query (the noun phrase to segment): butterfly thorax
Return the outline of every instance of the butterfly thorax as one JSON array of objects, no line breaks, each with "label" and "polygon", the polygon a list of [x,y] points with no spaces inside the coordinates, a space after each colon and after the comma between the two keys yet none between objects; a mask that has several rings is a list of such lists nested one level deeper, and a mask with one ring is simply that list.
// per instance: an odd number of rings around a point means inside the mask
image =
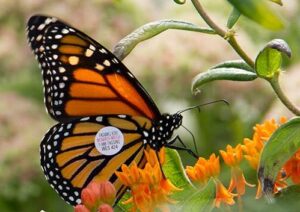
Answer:
[{"label": "butterfly thorax", "polygon": [[176,113],[172,115],[168,114],[164,114],[158,119],[153,122],[153,126],[148,130],[144,130],[143,134],[144,138],[144,143],[145,145],[149,144],[151,148],[158,150],[163,146],[168,143],[168,140],[172,137],[174,130],[180,127],[182,123],[182,115]]}]

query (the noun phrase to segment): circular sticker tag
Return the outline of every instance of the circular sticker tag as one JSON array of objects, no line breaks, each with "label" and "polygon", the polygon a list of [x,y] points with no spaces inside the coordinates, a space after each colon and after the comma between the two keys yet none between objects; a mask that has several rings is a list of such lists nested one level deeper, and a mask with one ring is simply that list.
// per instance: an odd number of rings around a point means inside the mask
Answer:
[{"label": "circular sticker tag", "polygon": [[117,153],[122,149],[124,142],[124,137],[122,133],[118,128],[110,126],[106,127],[104,127],[98,131],[98,132],[95,137],[95,146],[96,148],[101,154],[106,155],[113,155]]}]

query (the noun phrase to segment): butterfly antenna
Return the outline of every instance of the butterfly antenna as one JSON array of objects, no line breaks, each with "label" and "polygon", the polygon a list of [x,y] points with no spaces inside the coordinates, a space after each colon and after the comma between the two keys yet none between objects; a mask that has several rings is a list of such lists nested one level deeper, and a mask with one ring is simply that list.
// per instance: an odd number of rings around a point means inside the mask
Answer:
[{"label": "butterfly antenna", "polygon": [[189,110],[191,110],[197,108],[198,110],[199,111],[200,111],[200,107],[207,105],[208,105],[221,102],[227,104],[225,105],[229,105],[229,102],[225,101],[227,100],[222,99],[221,100],[217,100],[201,104],[195,106],[189,107],[185,109],[178,111],[177,114],[180,114]]},{"label": "butterfly antenna", "polygon": [[197,155],[199,155],[198,150],[196,143],[196,142],[195,138],[193,134],[189,129],[182,125],[181,126],[188,132],[189,132],[192,137],[196,152]]}]

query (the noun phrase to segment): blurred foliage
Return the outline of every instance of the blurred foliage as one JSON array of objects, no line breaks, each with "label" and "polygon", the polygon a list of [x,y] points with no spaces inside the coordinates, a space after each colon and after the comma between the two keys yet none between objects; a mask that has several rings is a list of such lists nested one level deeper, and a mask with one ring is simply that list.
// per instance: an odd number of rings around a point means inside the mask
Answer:
[{"label": "blurred foliage", "polygon": [[[26,21],[31,15],[38,13],[56,16],[87,33],[110,49],[123,37],[141,25],[151,21],[167,18],[172,18],[194,22],[204,26],[200,19],[189,4],[183,6],[177,5],[172,1],[104,0],[85,1],[81,0],[66,0],[62,1],[54,0],[0,0],[0,138],[0,211],[38,211],[43,209],[47,211],[72,211],[71,207],[67,205],[58,197],[45,180],[39,165],[39,143],[45,132],[53,123],[43,110],[43,101],[40,72],[36,62],[26,43],[25,27]],[[219,103],[201,108],[200,113],[195,110],[184,113],[184,123],[195,135],[200,155],[206,157],[212,152],[217,152],[228,144],[235,144],[241,142],[244,137],[250,137],[252,132],[252,126],[263,118],[272,105],[274,96],[266,86],[256,82],[238,83],[222,82],[209,84],[204,87],[199,95],[193,96],[190,91],[191,79],[202,70],[206,70],[216,64],[228,59],[238,59],[236,55],[225,42],[210,35],[205,35],[189,32],[180,32],[173,30],[164,33],[150,40],[138,45],[124,61],[128,68],[133,72],[154,98],[162,112],[168,112],[172,113],[189,106],[218,99],[227,99],[230,103],[229,107]],[[265,30],[243,18],[242,22],[238,24],[238,38],[244,47],[254,56],[258,53],[257,47],[276,37],[284,38],[289,44],[293,52],[293,59],[285,62],[286,68],[295,63],[299,62],[300,56],[299,38],[300,34],[300,4],[295,0],[292,6],[287,5],[287,9],[280,9],[288,24],[285,30],[276,33]],[[214,16],[222,23],[226,23],[226,18],[230,13],[231,7],[224,1],[206,1],[205,5]],[[184,130],[177,131],[192,149],[192,137]],[[253,209],[254,188],[249,193],[245,198],[246,205]],[[185,153],[180,152],[184,159],[184,163],[194,164],[195,160]],[[223,179],[228,179],[229,172],[223,172]]]}]

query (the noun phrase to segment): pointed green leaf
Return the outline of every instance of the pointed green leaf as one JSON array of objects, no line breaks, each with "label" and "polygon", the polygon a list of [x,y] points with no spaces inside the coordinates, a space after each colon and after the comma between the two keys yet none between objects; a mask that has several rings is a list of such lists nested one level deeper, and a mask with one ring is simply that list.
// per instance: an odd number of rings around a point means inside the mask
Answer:
[{"label": "pointed green leaf", "polygon": [[221,80],[242,81],[251,81],[257,78],[256,74],[247,70],[243,69],[235,68],[229,68],[223,67],[225,68],[219,68],[211,69],[205,72],[198,74],[197,76],[193,78],[192,83],[192,92],[197,92],[199,87],[206,83],[216,80]]},{"label": "pointed green leaf", "polygon": [[278,203],[282,205],[291,206],[291,204],[295,204],[295,201],[298,201],[300,197],[300,185],[293,185],[283,189],[280,193],[276,194],[276,203]]},{"label": "pointed green leaf", "polygon": [[282,167],[288,159],[292,157],[295,152],[300,148],[300,117],[292,119],[278,128],[273,134],[267,142],[264,147],[261,154],[258,173],[258,177],[261,183],[264,194],[268,197],[272,198],[274,183],[276,179],[277,175]]},{"label": "pointed green leaf", "polygon": [[228,0],[240,13],[268,29],[275,30],[279,30],[283,28],[283,22],[276,13],[272,10],[268,6],[264,1],[260,0]]},{"label": "pointed green leaf", "polygon": [[244,60],[229,60],[231,61],[226,61],[216,65],[217,66],[215,66],[210,69],[223,68],[233,68],[242,69],[246,71],[248,71],[254,73],[255,73],[255,70],[250,66],[246,63],[245,64]]},{"label": "pointed green leaf", "polygon": [[158,20],[160,21],[156,21],[148,23],[140,27],[119,41],[118,43],[114,48],[113,53],[118,59],[123,60],[135,47],[137,45],[141,42],[151,38],[167,30],[172,29],[191,31],[212,34],[216,34],[214,30],[208,28],[198,27],[197,25],[190,23],[181,21],[173,20]]},{"label": "pointed green leaf", "polygon": [[257,57],[255,63],[255,67],[257,75],[263,78],[269,79],[273,78],[275,74],[279,72],[282,62],[282,53],[286,54],[289,58],[291,55],[291,51],[288,45],[284,40],[279,39],[275,39],[271,41],[260,51],[260,52]]},{"label": "pointed green leaf", "polygon": [[174,0],[175,3],[180,4],[185,4],[186,2],[186,0]]},{"label": "pointed green leaf", "polygon": [[283,4],[281,0],[270,0],[270,1],[282,6]]},{"label": "pointed green leaf", "polygon": [[130,198],[131,196],[130,192],[127,191],[122,197],[121,200],[120,199],[116,206],[114,206],[114,211],[130,211],[130,210],[133,206],[133,204],[132,203],[128,204],[123,204],[123,202],[124,202]]},{"label": "pointed green leaf", "polygon": [[241,14],[239,11],[240,10],[238,10],[234,7],[227,21],[227,25],[228,29],[230,29],[235,25],[239,18]]},{"label": "pointed green leaf", "polygon": [[201,190],[197,190],[196,192],[190,192],[189,196],[186,197],[185,201],[182,202],[179,206],[179,210],[176,211],[202,212],[208,212],[212,210],[213,208],[213,204],[215,197],[215,189],[216,191],[215,185],[212,179],[210,179],[206,186]]},{"label": "pointed green leaf", "polygon": [[165,150],[166,154],[166,160],[164,164],[163,165],[163,169],[164,173],[169,180],[177,187],[181,189],[182,189],[182,191],[176,192],[171,196],[176,200],[181,201],[185,199],[190,193],[191,192],[195,192],[196,188],[194,187],[185,173],[180,157],[177,151],[175,150],[170,149],[166,148]]}]

